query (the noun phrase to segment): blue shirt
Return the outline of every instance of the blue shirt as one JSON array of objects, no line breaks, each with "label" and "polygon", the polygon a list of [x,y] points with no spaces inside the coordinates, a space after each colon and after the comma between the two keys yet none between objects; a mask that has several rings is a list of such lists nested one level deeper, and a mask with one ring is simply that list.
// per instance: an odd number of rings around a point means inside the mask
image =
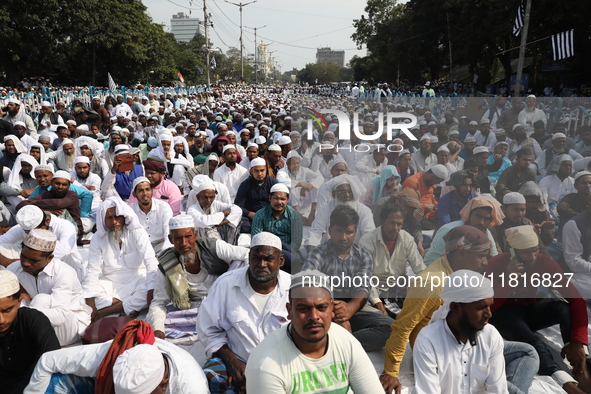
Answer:
[{"label": "blue shirt", "polygon": [[[77,186],[71,183],[68,190],[76,192],[78,195],[80,203],[80,217],[85,218],[89,218],[92,208],[93,195],[90,191],[83,187]],[[33,198],[40,194],[45,192],[51,190],[51,185],[46,189],[42,189],[41,186],[37,186],[31,194],[29,198]]]},{"label": "blue shirt", "polygon": [[303,236],[303,228],[302,217],[295,209],[287,205],[285,211],[281,217],[277,219],[273,214],[272,205],[268,205],[255,213],[251,229],[251,236],[264,231],[269,232],[279,237],[283,243],[290,245],[292,250],[296,251],[300,248]]},{"label": "blue shirt", "polygon": [[[451,191],[446,194],[440,198],[438,206],[438,217],[439,225],[442,226],[448,223],[462,219],[460,218],[460,212],[463,208],[457,198],[456,191]],[[467,201],[469,201],[478,195],[471,193]]]}]

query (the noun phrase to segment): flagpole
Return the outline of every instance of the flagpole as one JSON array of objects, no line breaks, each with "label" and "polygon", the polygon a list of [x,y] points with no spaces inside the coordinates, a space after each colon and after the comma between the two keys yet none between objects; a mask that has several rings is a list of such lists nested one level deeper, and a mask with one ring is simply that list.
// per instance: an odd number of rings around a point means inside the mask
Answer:
[{"label": "flagpole", "polygon": [[520,95],[520,90],[521,84],[522,74],[524,63],[525,51],[527,43],[527,37],[530,17],[531,5],[531,0],[527,0],[526,8],[525,12],[524,25],[521,31],[521,44],[520,48],[516,79],[515,88],[515,92],[514,96],[517,97]]}]

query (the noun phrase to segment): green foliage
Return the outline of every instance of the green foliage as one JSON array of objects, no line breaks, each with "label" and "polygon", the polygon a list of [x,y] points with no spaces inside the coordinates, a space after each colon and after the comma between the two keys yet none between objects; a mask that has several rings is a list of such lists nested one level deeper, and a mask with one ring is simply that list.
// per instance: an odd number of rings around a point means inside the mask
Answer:
[{"label": "green foliage", "polygon": [[297,79],[299,82],[312,84],[325,84],[333,82],[337,82],[341,80],[341,67],[328,63],[317,63],[313,64],[307,64],[304,69],[300,70],[297,75]]}]

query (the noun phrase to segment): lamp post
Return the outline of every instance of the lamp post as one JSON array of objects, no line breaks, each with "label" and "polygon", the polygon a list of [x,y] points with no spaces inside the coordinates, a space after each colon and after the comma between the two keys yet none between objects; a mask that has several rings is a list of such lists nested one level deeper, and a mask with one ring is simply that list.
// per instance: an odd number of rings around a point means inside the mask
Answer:
[{"label": "lamp post", "polygon": [[264,26],[252,28],[247,26],[244,27],[246,27],[254,30],[255,40],[255,84],[258,84],[258,49],[257,34],[257,30],[268,26],[264,24]]},{"label": "lamp post", "polygon": [[242,13],[243,7],[250,4],[257,2],[257,0],[252,1],[248,3],[234,3],[226,0],[224,1],[228,3],[239,7],[240,13],[240,46],[241,68],[241,82],[244,82],[244,69],[243,48],[243,32]]}]

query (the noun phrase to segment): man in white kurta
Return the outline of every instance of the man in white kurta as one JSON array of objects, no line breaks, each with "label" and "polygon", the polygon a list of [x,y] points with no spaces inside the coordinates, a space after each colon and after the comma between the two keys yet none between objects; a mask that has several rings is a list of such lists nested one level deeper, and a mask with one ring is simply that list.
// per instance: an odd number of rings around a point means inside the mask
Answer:
[{"label": "man in white kurta", "polygon": [[54,258],[53,254],[57,241],[55,234],[48,230],[40,229],[32,229],[23,242],[23,249],[20,256],[20,260],[9,265],[7,269],[11,271],[17,276],[22,287],[31,299],[29,307],[39,310],[47,316],[51,323],[61,346],[69,345],[77,341],[90,323],[92,310],[84,301],[83,294],[80,282],[74,269],[63,262]]},{"label": "man in white kurta", "polygon": [[[133,379],[137,385],[144,383],[147,378],[164,376],[162,374],[158,375],[154,370],[164,354],[169,365],[168,386],[166,393],[183,394],[205,394],[209,393],[206,380],[202,370],[190,354],[177,346],[157,338],[154,345],[138,345],[126,351],[118,357],[113,369],[115,391],[121,388],[124,378]],[[72,347],[45,353],[39,360],[29,383],[24,392],[28,394],[45,393],[50,384],[53,374],[74,375],[80,377],[95,378],[102,361],[105,357],[113,341],[103,343]],[[153,346],[157,348],[160,354],[155,354],[154,359],[146,357],[146,352],[140,347]],[[126,383],[127,390],[121,392],[129,393],[136,392],[151,392],[138,390],[132,391]],[[137,368],[128,368],[132,366]]]},{"label": "man in white kurta", "polygon": [[288,153],[286,162],[287,166],[278,171],[278,179],[280,174],[285,174],[289,179],[288,186],[290,190],[290,205],[296,209],[303,217],[309,217],[311,211],[316,209],[318,190],[325,181],[322,174],[316,173],[309,169],[301,166],[301,157],[294,149]]},{"label": "man in white kurta", "polygon": [[130,207],[117,197],[110,197],[103,202],[97,212],[97,231],[94,235],[90,244],[88,269],[83,285],[87,303],[93,308],[93,318],[97,319],[111,313],[123,312],[135,318],[143,308],[147,307],[155,286],[155,275],[158,264],[146,230],[142,227],[136,215]]},{"label": "man in white kurta", "polygon": [[424,135],[420,141],[420,149],[415,152],[411,155],[411,166],[415,171],[417,173],[425,170],[429,165],[437,162],[437,157],[432,151],[431,139],[428,135]]},{"label": "man in white kurta", "polygon": [[535,95],[528,95],[525,100],[525,106],[518,116],[518,123],[523,125],[528,137],[533,133],[534,129],[533,124],[537,121],[541,120],[544,124],[545,129],[547,125],[547,118],[545,112],[538,108],[536,108],[537,100]]},{"label": "man in white kurta", "polygon": [[551,175],[546,176],[539,181],[539,186],[546,195],[549,205],[558,204],[563,197],[572,193],[576,193],[576,190],[574,186],[574,179],[570,176],[572,172],[573,162],[572,158],[568,155],[562,155],[559,159],[559,167],[557,172]]},{"label": "man in white kurta", "polygon": [[357,176],[365,187],[367,188],[370,183],[373,177],[380,174],[383,169],[388,163],[386,156],[386,150],[382,148],[383,149],[379,149],[375,148],[371,154],[367,154],[359,161],[355,164],[355,168],[357,172]]},{"label": "man in white kurta", "polygon": [[236,148],[232,145],[226,145],[223,150],[223,156],[225,160],[224,164],[216,169],[214,173],[213,180],[222,183],[227,186],[230,194],[231,201],[234,202],[238,188],[243,181],[247,179],[249,175],[249,171],[243,167],[237,164],[236,159],[237,161]]},{"label": "man in white kurta", "polygon": [[139,177],[134,180],[132,187],[132,192],[137,201],[132,204],[131,207],[137,216],[141,225],[149,235],[150,241],[156,255],[162,250],[172,246],[168,240],[168,225],[169,221],[173,216],[172,208],[167,203],[152,197],[152,190],[149,179],[145,177]]},{"label": "man in white kurta", "polygon": [[[413,348],[413,358],[415,381],[414,394],[450,393],[464,394],[489,393],[504,394],[508,392],[505,371],[504,346],[503,339],[497,330],[487,322],[492,315],[489,308],[493,303],[494,292],[490,280],[471,270],[459,270],[451,274],[441,294],[444,303],[433,315],[428,325],[420,331]],[[469,327],[467,336],[460,327]]]}]

